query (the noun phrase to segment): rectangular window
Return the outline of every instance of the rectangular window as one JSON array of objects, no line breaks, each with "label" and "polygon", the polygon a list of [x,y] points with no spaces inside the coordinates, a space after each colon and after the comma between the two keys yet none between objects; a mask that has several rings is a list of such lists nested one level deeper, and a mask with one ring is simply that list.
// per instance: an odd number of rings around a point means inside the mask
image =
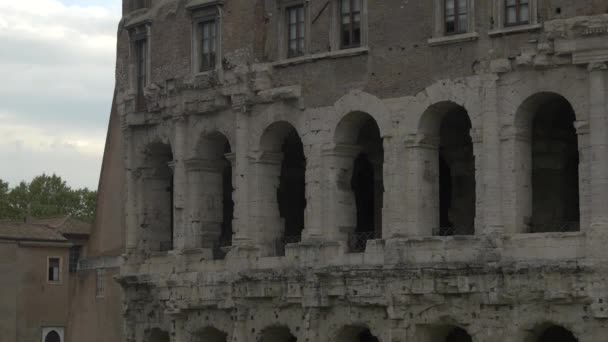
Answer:
[{"label": "rectangular window", "polygon": [[98,298],[102,298],[104,297],[105,289],[105,269],[97,269],[96,272],[96,297]]},{"label": "rectangular window", "polygon": [[288,50],[287,57],[291,58],[304,55],[305,51],[305,14],[304,5],[298,5],[290,7],[286,9],[288,44]]},{"label": "rectangular window", "polygon": [[49,257],[48,260],[48,271],[47,278],[48,282],[54,283],[58,283],[61,282],[60,266],[61,262],[60,258],[56,257]]},{"label": "rectangular window", "polygon": [[136,75],[137,99],[137,110],[145,110],[145,103],[144,90],[146,86],[147,82],[147,39],[139,39],[135,41]]},{"label": "rectangular window", "polygon": [[217,26],[215,20],[206,20],[208,21],[203,21],[198,24],[200,37],[200,70],[201,72],[211,70],[215,68],[216,64],[217,42]]},{"label": "rectangular window", "polygon": [[466,33],[468,30],[468,0],[445,0],[444,14],[445,22],[445,35]]},{"label": "rectangular window", "polygon": [[361,44],[361,0],[340,0],[340,17],[341,49],[359,47]]},{"label": "rectangular window", "polygon": [[505,0],[505,26],[509,26],[522,25],[528,24],[530,20],[530,13],[529,0]]},{"label": "rectangular window", "polygon": [[78,262],[80,258],[82,246],[72,246],[69,251],[69,272],[72,273],[77,272]]}]

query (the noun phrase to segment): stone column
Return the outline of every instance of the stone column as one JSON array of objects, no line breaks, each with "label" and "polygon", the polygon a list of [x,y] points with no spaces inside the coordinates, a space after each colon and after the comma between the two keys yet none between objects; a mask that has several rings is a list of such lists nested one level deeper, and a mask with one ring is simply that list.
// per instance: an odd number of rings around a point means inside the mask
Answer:
[{"label": "stone column", "polygon": [[590,88],[589,92],[590,104],[589,108],[590,144],[591,159],[590,157],[591,177],[590,181],[591,201],[591,216],[590,221],[592,230],[608,228],[608,114],[608,101],[607,97],[608,93],[607,78],[608,72],[606,63],[593,63],[588,67],[589,73]]},{"label": "stone column", "polygon": [[124,132],[125,136],[125,141],[128,147],[126,153],[126,166],[127,170],[126,179],[126,206],[125,210],[126,218],[126,229],[125,244],[126,254],[130,255],[135,252],[137,245],[138,217],[139,210],[138,207],[138,184],[140,176],[136,169],[135,162],[135,151],[134,153],[135,143],[133,137],[126,132]]},{"label": "stone column", "polygon": [[375,237],[378,238],[384,237],[383,232],[383,228],[385,220],[384,209],[388,203],[384,201],[386,187],[385,186],[386,182],[384,169],[386,164],[385,157],[379,150],[377,153],[373,153],[370,162],[372,163],[374,174],[374,221]]},{"label": "stone column", "polygon": [[281,153],[262,152],[252,158],[251,162],[253,173],[254,181],[250,183],[250,191],[252,202],[250,207],[252,218],[251,225],[255,233],[255,242],[260,249],[262,255],[275,255],[277,240],[282,237],[284,230],[284,221],[280,216],[279,208],[277,198],[277,192],[280,182],[281,164],[283,157]]},{"label": "stone column", "polygon": [[187,213],[185,209],[185,201],[187,197],[188,184],[184,162],[186,152],[187,126],[184,118],[174,120],[173,160],[172,166],[173,174],[173,237],[173,249],[180,249],[184,245],[185,233],[187,224],[186,219]]},{"label": "stone column", "polygon": [[502,196],[502,180],[501,153],[500,116],[498,111],[496,81],[499,79],[495,76],[491,79],[485,81],[485,94],[482,101],[483,129],[482,133],[483,149],[483,171],[478,177],[476,174],[476,183],[482,183],[483,199],[481,202],[483,210],[483,230],[479,233],[486,234],[490,234],[501,233],[504,229],[503,216],[502,209],[503,205]]},{"label": "stone column", "polygon": [[504,162],[503,169],[503,179],[501,183],[503,186],[503,198],[504,232],[508,234],[526,233],[532,216],[532,166],[531,133],[528,129],[511,126],[506,126],[501,129],[501,136],[502,152],[501,157]]},{"label": "stone column", "polygon": [[406,222],[406,229],[401,232],[408,236],[431,236],[434,229],[438,229],[440,224],[439,215],[439,162],[438,149],[439,143],[438,138],[421,135],[410,137],[405,144],[407,160],[406,165],[407,178],[405,194],[406,198],[404,207],[405,211],[403,218]]},{"label": "stone column", "polygon": [[248,342],[249,340],[253,341],[254,340],[251,335],[247,328],[247,324],[249,317],[249,310],[242,308],[238,308],[234,310],[234,326],[231,336],[232,334],[231,342]]},{"label": "stone column", "polygon": [[335,241],[347,241],[349,233],[354,232],[356,225],[356,204],[354,195],[351,188],[351,180],[354,160],[360,152],[360,147],[355,145],[340,144],[333,147],[322,152],[323,166],[325,175],[324,184],[325,193],[323,197],[324,208],[323,215],[326,229],[325,234],[326,240]]},{"label": "stone column", "polygon": [[475,195],[475,207],[474,214],[475,216],[473,222],[474,227],[473,234],[478,235],[484,233],[483,229],[485,225],[485,198],[486,194],[484,190],[485,175],[486,171],[485,164],[486,160],[484,154],[486,154],[485,147],[483,143],[483,132],[478,128],[473,128],[470,133],[473,146],[474,165]]},{"label": "stone column", "polygon": [[234,206],[233,232],[234,230],[233,241],[233,246],[246,245],[251,245],[252,239],[250,211],[249,184],[251,181],[251,176],[249,170],[249,116],[246,109],[235,109],[236,113],[236,126],[234,154],[233,171],[233,186],[235,189],[235,196],[233,196]]},{"label": "stone column", "polygon": [[323,233],[324,229],[323,220],[323,203],[324,189],[320,180],[323,179],[323,170],[321,166],[321,151],[320,144],[314,144],[312,145],[305,145],[305,149],[308,149],[306,164],[306,201],[305,218],[305,228],[302,234],[302,241],[318,241],[323,240]]}]

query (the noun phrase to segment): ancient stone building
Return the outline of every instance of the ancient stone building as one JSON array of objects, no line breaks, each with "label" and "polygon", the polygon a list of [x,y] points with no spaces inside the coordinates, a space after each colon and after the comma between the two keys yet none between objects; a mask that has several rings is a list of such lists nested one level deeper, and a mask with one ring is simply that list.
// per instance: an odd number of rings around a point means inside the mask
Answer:
[{"label": "ancient stone building", "polygon": [[118,38],[115,110],[118,116],[126,175],[124,185],[114,189],[124,195],[126,231],[124,264],[117,279],[124,291],[124,339],[129,342],[295,342],[459,342],[597,342],[608,341],[608,152],[608,1],[594,0],[125,0]]}]

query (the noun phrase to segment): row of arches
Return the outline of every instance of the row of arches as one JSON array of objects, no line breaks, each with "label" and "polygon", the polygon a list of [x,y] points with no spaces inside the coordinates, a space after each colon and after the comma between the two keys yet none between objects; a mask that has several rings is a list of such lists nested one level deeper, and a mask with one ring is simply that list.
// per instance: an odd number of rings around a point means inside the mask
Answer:
[{"label": "row of arches", "polygon": [[[475,341],[466,329],[457,326],[445,325],[423,328],[423,333],[422,340],[430,342],[471,342]],[[525,342],[578,342],[578,340],[571,331],[560,326],[555,325],[551,325],[532,333]],[[333,337],[333,341],[338,342],[379,342],[381,341],[368,327],[360,325],[345,326]],[[288,327],[280,325],[264,328],[256,338],[256,342],[297,342],[298,338],[294,336]],[[190,342],[228,342],[228,334],[214,327],[207,327],[193,333]],[[170,342],[169,333],[159,329],[152,329],[147,335],[147,342]]]},{"label": "row of arches", "polygon": [[[566,99],[556,94],[541,93],[523,103],[519,115],[515,167],[522,170],[515,182],[531,194],[528,202],[520,200],[528,232],[579,231],[579,152],[574,110]],[[421,118],[419,131],[423,137],[418,146],[425,160],[423,183],[416,186],[431,188],[431,198],[423,198],[434,213],[433,235],[474,235],[477,197],[475,144],[472,134],[471,118],[465,108],[452,102],[443,102],[430,107]],[[304,228],[308,203],[306,186],[314,180],[307,179],[307,161],[303,142],[297,130],[289,123],[281,121],[269,125],[261,136],[258,155],[251,168],[255,174],[253,181],[257,196],[255,220],[265,230],[257,232],[267,255],[283,255],[285,243],[299,242]],[[336,164],[341,170],[335,185],[338,196],[332,199],[341,203],[339,215],[347,216],[342,225],[347,227],[345,234],[351,252],[362,252],[367,240],[381,238],[385,188],[384,171],[386,160],[382,134],[378,124],[370,114],[355,111],[347,115],[338,123],[334,136]],[[225,136],[217,132],[204,136],[197,151],[197,158],[188,165],[189,200],[196,207],[188,216],[188,224],[203,247],[213,247],[217,256],[222,257],[222,247],[231,245],[234,204],[233,156],[230,144]],[[142,227],[146,228],[143,238],[152,250],[171,249],[173,234],[172,230],[174,219],[173,156],[169,145],[155,142],[146,149],[146,163],[149,175],[140,193],[144,206]]]}]

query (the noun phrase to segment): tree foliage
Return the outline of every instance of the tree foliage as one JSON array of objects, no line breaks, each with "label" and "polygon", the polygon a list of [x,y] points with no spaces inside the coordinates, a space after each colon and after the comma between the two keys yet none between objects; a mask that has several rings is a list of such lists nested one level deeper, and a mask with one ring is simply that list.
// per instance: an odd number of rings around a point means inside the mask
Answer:
[{"label": "tree foliage", "polygon": [[75,218],[88,222],[92,222],[95,214],[96,200],[97,192],[89,190],[88,188],[76,189],[71,189],[60,176],[43,174],[34,178],[30,183],[22,182],[13,188],[9,188],[8,183],[4,182],[0,179],[0,219],[17,220],[22,220],[29,215],[37,218],[62,215],[70,215]]}]

